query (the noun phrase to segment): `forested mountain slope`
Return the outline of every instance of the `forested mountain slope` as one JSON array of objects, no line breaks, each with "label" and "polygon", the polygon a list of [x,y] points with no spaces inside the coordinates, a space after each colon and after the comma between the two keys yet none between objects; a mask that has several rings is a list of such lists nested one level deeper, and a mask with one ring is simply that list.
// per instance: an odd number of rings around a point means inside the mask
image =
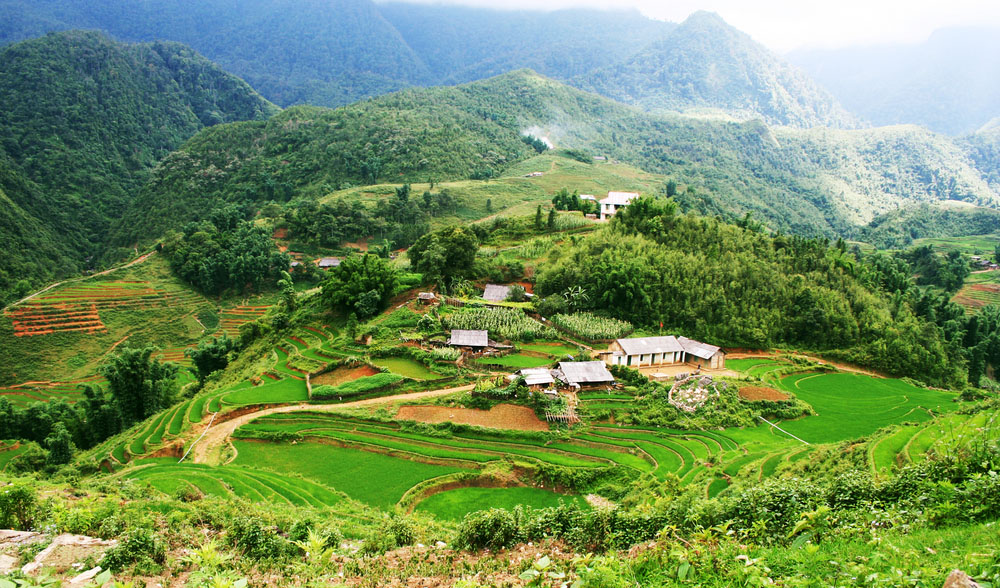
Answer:
[{"label": "forested mountain slope", "polygon": [[677,25],[644,17],[638,11],[592,10],[575,9],[547,12],[498,10],[452,5],[426,5],[403,2],[378,4],[379,11],[399,30],[405,40],[430,69],[437,83],[461,83],[486,78],[522,68],[530,68],[544,75],[558,79],[568,79],[627,59],[650,43],[669,33]]},{"label": "forested mountain slope", "polygon": [[13,256],[10,267],[21,267],[29,280],[76,271],[102,248],[113,220],[117,220],[154,165],[200,129],[213,124],[268,117],[278,110],[242,81],[226,73],[186,47],[172,43],[124,46],[94,32],[64,32],[9,46],[0,51],[0,149],[8,156],[12,174],[23,176],[19,189],[6,189],[8,198],[43,228],[36,237],[43,248],[51,238],[56,249],[71,253],[72,262],[46,268],[21,263],[30,252],[4,243],[5,254]]},{"label": "forested mountain slope", "polygon": [[745,34],[730,26],[714,13],[698,12],[692,15],[665,38],[652,44],[622,63],[610,66],[574,81],[576,85],[622,102],[634,104],[650,110],[688,111],[694,109],[710,109],[724,112],[742,119],[762,118],[770,124],[804,127],[826,126],[842,128],[858,127],[859,121],[840,106],[832,96],[804,74],[786,63]]},{"label": "forested mountain slope", "polygon": [[1000,198],[983,180],[966,155],[947,138],[912,127],[850,131],[770,129],[759,121],[742,123],[650,114],[572,88],[525,70],[461,86],[409,90],[338,109],[294,108],[265,123],[244,123],[208,129],[163,163],[123,225],[123,243],[204,215],[208,201],[251,202],[318,196],[337,188],[380,181],[419,182],[490,177],[534,153],[518,136],[526,132],[546,137],[559,148],[579,148],[589,155],[609,156],[673,178],[685,188],[677,197],[686,209],[733,218],[751,213],[774,229],[806,235],[847,235],[877,215],[907,203],[954,199],[995,207]]},{"label": "forested mountain slope", "polygon": [[3,0],[0,9],[18,17],[8,25],[0,25],[0,41],[28,38],[46,30],[69,28],[98,28],[122,40],[138,42],[164,39],[184,43],[244,79],[276,103],[284,105],[307,102],[334,105],[345,104],[364,97],[393,91],[414,83],[429,83],[426,68],[370,0],[142,0],[128,3],[126,10],[118,0],[86,0],[69,4],[55,0],[31,1]]}]

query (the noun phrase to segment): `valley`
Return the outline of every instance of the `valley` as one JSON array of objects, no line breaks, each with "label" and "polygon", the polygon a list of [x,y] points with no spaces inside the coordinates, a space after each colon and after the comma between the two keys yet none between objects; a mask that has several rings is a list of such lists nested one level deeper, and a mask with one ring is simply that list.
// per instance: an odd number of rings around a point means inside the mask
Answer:
[{"label": "valley", "polygon": [[[990,112],[985,105],[946,117],[935,104],[959,102],[952,92],[904,101],[895,76],[879,91],[907,109],[887,127],[884,106],[864,103],[842,76],[834,94],[715,13],[697,12],[674,24],[631,10],[566,9],[549,12],[353,0],[225,0],[118,3],[0,0],[0,109],[0,566],[0,588],[61,586],[223,588],[258,586],[383,587],[954,586],[959,573],[983,587],[1000,584],[1000,437],[1000,199],[995,128],[950,137]],[[819,52],[797,57],[817,68],[851,56]]]}]

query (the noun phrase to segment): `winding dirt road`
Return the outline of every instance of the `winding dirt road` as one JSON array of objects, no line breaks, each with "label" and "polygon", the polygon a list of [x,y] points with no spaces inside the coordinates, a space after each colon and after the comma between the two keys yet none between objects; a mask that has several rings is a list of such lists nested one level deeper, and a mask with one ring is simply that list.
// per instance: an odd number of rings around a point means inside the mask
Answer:
[{"label": "winding dirt road", "polygon": [[395,395],[330,405],[301,404],[276,407],[260,410],[218,423],[208,429],[190,451],[188,460],[194,463],[221,463],[221,453],[232,433],[241,426],[257,418],[267,415],[300,411],[304,410],[326,412],[335,412],[341,409],[418,400],[471,390],[475,387],[473,383],[465,386]]}]

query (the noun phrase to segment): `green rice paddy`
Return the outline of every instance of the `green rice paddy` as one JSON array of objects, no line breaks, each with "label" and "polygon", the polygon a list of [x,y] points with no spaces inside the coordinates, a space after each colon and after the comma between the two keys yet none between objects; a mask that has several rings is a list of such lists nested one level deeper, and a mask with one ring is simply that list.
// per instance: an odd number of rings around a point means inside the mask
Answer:
[{"label": "green rice paddy", "polygon": [[548,357],[540,357],[521,354],[512,354],[500,357],[481,358],[476,360],[476,363],[487,366],[496,366],[517,369],[529,368],[547,366],[552,364],[553,360]]},{"label": "green rice paddy", "polygon": [[501,508],[510,509],[518,505],[524,505],[536,508],[556,507],[561,503],[572,503],[586,508],[588,503],[579,496],[565,495],[542,489],[526,487],[504,488],[487,488],[469,487],[445,491],[433,495],[418,503],[416,510],[430,513],[445,520],[460,521],[468,513],[491,508]]},{"label": "green rice paddy", "polygon": [[371,360],[374,365],[388,369],[391,372],[407,378],[420,381],[425,380],[432,380],[441,378],[442,376],[434,372],[421,363],[409,358],[403,358],[391,357]]}]

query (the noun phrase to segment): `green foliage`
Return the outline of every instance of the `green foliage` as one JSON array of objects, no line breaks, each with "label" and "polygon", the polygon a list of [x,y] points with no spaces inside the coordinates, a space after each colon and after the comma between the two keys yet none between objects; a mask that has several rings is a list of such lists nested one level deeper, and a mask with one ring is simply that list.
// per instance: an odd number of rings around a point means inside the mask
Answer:
[{"label": "green foliage", "polygon": [[177,371],[176,365],[161,362],[150,357],[156,348],[150,347],[139,349],[124,345],[100,367],[100,374],[107,379],[109,391],[121,414],[122,421],[126,427],[136,422],[144,420],[153,414],[169,406],[173,402],[175,391],[175,378]]},{"label": "green foliage", "polygon": [[38,502],[36,491],[29,483],[21,482],[7,485],[0,489],[0,527],[19,530],[30,530],[37,514]]},{"label": "green foliage", "polygon": [[115,572],[124,570],[133,565],[139,573],[154,573],[166,560],[166,548],[151,529],[138,528],[131,531],[122,539],[118,545],[108,550],[101,561],[101,565],[105,568]]},{"label": "green foliage", "polygon": [[329,278],[322,283],[322,298],[329,307],[348,313],[352,313],[363,319],[373,316],[384,309],[395,290],[397,275],[395,268],[386,260],[370,254],[346,257],[340,265],[332,270]]},{"label": "green foliage", "polygon": [[896,249],[910,246],[914,240],[926,238],[941,238],[991,234],[1000,231],[1000,213],[992,209],[973,207],[964,208],[935,207],[925,204],[904,208],[877,216],[857,232],[856,239],[873,245],[881,249]]},{"label": "green foliage", "polygon": [[212,222],[186,226],[182,235],[174,234],[166,240],[163,249],[175,274],[205,293],[216,294],[231,290],[237,293],[256,292],[265,286],[273,284],[289,266],[290,262],[288,255],[277,250],[267,231],[262,227],[241,220],[239,211],[231,208],[216,211],[211,216]]},{"label": "green foliage", "polygon": [[197,372],[198,380],[203,384],[205,380],[211,373],[225,368],[230,360],[230,354],[237,350],[238,342],[224,334],[220,337],[214,337],[210,340],[202,340],[197,347],[185,350],[185,356],[190,358]]},{"label": "green foliage", "polygon": [[318,400],[322,399],[327,400],[337,398],[358,396],[382,391],[402,381],[404,376],[390,373],[381,373],[360,378],[334,386],[326,385],[317,386],[313,388],[312,398]]},{"label": "green foliage", "polygon": [[279,535],[273,527],[269,527],[259,518],[248,516],[242,516],[234,519],[228,529],[228,542],[243,555],[255,560],[270,559],[280,559],[284,557],[290,552],[291,544]]},{"label": "green foliage", "polygon": [[416,241],[407,253],[413,267],[424,275],[425,279],[429,281],[440,280],[450,280],[456,278],[469,276],[473,268],[480,240],[469,230],[459,227],[444,229],[425,235]]}]

